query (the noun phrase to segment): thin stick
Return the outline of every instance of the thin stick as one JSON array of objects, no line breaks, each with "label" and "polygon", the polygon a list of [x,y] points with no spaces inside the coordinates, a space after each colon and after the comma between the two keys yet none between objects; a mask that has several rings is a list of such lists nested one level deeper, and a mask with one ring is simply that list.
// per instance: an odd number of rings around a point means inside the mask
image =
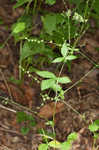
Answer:
[{"label": "thin stick", "polygon": [[8,91],[10,98],[13,99],[11,93],[11,91],[9,87],[6,79],[1,69],[0,68],[0,72],[4,81],[6,87]]},{"label": "thin stick", "polygon": [[10,111],[14,113],[16,113],[16,111],[7,107],[4,106],[0,104],[0,108],[4,109],[8,111]]},{"label": "thin stick", "polygon": [[61,101],[66,105],[77,114],[81,116],[82,118],[82,115],[77,111],[75,110],[77,109],[75,109],[70,105],[66,102],[65,101]]},{"label": "thin stick", "polygon": [[86,78],[84,77],[87,77],[96,67],[95,65],[90,71],[86,73],[83,77],[72,85],[67,89],[63,92],[66,93],[74,87],[83,80]]},{"label": "thin stick", "polygon": [[4,127],[0,127],[0,130],[3,131],[13,133],[18,134],[16,135],[21,135],[22,137],[22,134],[16,131],[3,128]]}]

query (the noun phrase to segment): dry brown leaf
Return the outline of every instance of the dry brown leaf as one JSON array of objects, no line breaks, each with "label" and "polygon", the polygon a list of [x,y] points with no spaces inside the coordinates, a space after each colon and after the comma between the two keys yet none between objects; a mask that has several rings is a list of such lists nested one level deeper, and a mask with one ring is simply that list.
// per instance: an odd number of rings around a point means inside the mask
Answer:
[{"label": "dry brown leaf", "polygon": [[24,91],[25,95],[24,95],[26,100],[28,101],[29,108],[31,109],[33,104],[33,100],[36,98],[34,98],[35,96],[35,92],[34,88],[29,87],[31,86],[25,85],[24,86]]},{"label": "dry brown leaf", "polygon": [[52,117],[54,113],[56,114],[62,112],[65,108],[64,104],[61,102],[57,102],[55,107],[55,102],[51,102],[51,103],[45,105],[41,108],[39,113],[38,114],[39,117],[47,119]]},{"label": "dry brown leaf", "polygon": [[[29,107],[30,108],[31,108],[33,103],[32,104],[33,101],[34,96],[35,98],[35,93],[34,88],[32,88],[27,85],[22,85],[22,87],[19,87],[13,84],[9,83],[8,82],[9,91],[12,93],[10,93],[13,97],[14,100],[19,103],[23,105],[28,105]],[[1,82],[0,86],[0,90],[1,88],[4,92],[5,90],[5,94],[6,93],[9,95],[7,87],[4,85],[5,84]]]}]

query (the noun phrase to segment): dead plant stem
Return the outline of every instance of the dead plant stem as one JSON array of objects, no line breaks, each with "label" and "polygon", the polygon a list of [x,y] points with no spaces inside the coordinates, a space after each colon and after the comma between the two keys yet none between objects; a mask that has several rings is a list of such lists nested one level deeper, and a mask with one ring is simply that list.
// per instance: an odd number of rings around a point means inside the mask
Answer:
[{"label": "dead plant stem", "polygon": [[11,91],[9,87],[6,79],[1,69],[0,68],[0,72],[4,81],[6,87],[8,91],[10,98],[13,99],[11,93]]},{"label": "dead plant stem", "polygon": [[87,77],[90,73],[94,71],[95,68],[96,70],[96,66],[94,66],[90,71],[86,73],[83,77],[72,85],[67,89],[63,92],[66,93],[78,84]]}]

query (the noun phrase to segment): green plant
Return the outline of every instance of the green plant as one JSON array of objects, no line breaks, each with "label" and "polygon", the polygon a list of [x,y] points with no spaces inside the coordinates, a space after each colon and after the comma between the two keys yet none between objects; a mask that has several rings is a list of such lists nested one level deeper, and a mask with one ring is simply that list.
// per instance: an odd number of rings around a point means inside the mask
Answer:
[{"label": "green plant", "polygon": [[[71,148],[73,141],[75,141],[76,140],[78,136],[76,132],[74,132],[70,134],[67,136],[67,140],[65,142],[61,142],[57,141],[55,137],[56,137],[55,132],[51,132],[49,133],[44,130],[45,129],[40,129],[39,132],[43,139],[43,143],[39,145],[38,150],[50,150],[48,149],[53,148],[63,150],[69,150]],[[46,125],[53,127],[51,128],[54,129],[54,124],[53,120],[52,121],[48,121],[47,120]]]},{"label": "green plant", "polygon": [[24,112],[17,112],[16,118],[17,116],[17,122],[19,123],[23,123],[24,124],[22,128],[21,126],[21,132],[24,136],[25,135],[30,131],[30,128],[35,126],[36,124],[36,122],[32,115],[29,115]]},{"label": "green plant", "polygon": [[[95,120],[92,124],[90,124],[88,128],[93,134],[94,141],[93,144],[93,150],[95,149],[96,140],[99,139],[99,132],[98,134],[99,128],[99,120]],[[97,149],[98,149],[98,148],[97,147]]]},{"label": "green plant", "polygon": [[[31,36],[31,33],[33,29],[37,24],[35,26],[32,20],[33,18],[33,14],[31,9],[32,8],[28,9],[28,14],[25,10],[25,13],[18,19],[17,23],[14,24],[12,28],[12,34],[14,37],[16,42],[21,41],[20,44],[20,61],[19,59],[20,66],[22,66],[27,70],[29,66],[34,64],[37,65],[39,61],[40,63],[41,61],[41,66],[46,61],[50,63],[53,62],[53,63],[60,62],[67,63],[68,66],[70,70],[70,67],[71,61],[77,58],[78,57],[74,55],[74,52],[78,49],[75,49],[75,43],[73,47],[71,44],[71,39],[74,39],[80,36],[79,35],[80,29],[83,33],[84,28],[82,30],[82,26],[81,25],[81,29],[77,27],[82,23],[83,27],[84,27],[86,22],[87,22],[87,14],[83,15],[82,16],[83,9],[81,13],[78,8],[82,5],[82,4],[81,0],[78,6],[78,2],[76,2],[77,8],[72,11],[69,9],[67,12],[57,13],[44,13],[41,17],[42,22],[43,24],[43,28],[40,33],[39,37]],[[32,3],[32,1],[26,0],[24,1],[18,0],[14,8],[20,7],[26,3],[27,5],[31,3]],[[60,48],[61,50],[62,57],[59,57],[59,53],[58,56],[54,51],[52,47],[49,45],[54,45],[54,48],[58,48],[60,54]],[[51,5],[55,4],[55,0],[49,1],[48,0],[44,2]],[[24,75],[20,70],[20,79],[22,79]],[[36,0],[34,0],[34,5],[36,2],[37,5]],[[70,1],[71,3],[75,3],[74,1]],[[64,41],[69,41],[69,43],[65,44],[67,43]],[[22,41],[25,40],[24,42]]]},{"label": "green plant", "polygon": [[68,62],[73,60],[78,58],[76,57],[78,56],[73,55],[73,51],[74,52],[79,50],[73,47],[71,49],[70,44],[66,44],[66,42],[64,42],[63,46],[62,44],[61,53],[62,57],[58,57],[52,61],[54,62],[52,63],[60,63],[61,62],[69,64],[68,63]]},{"label": "green plant", "polygon": [[93,6],[93,11],[91,11],[91,15],[95,20],[97,27],[98,29],[99,23],[99,1],[97,0],[95,0]]},{"label": "green plant", "polygon": [[71,148],[72,144],[72,142],[76,140],[77,138],[77,133],[73,132],[74,133],[69,134],[66,141],[64,142],[60,142],[56,140],[55,140],[51,137],[48,136],[44,134],[43,135],[47,140],[47,142],[45,143],[40,144],[38,148],[38,150],[48,150],[51,146],[53,148],[57,148],[63,150],[69,150]]},{"label": "green plant", "polygon": [[[68,76],[61,77],[62,71],[64,67],[64,64],[66,64],[70,71],[72,60],[78,59],[78,53],[81,54],[77,47],[77,45],[80,39],[89,27],[88,20],[91,14],[94,18],[98,18],[99,10],[98,0],[69,0],[70,5],[74,9],[67,8],[66,1],[62,0],[63,5],[64,4],[65,9],[62,13],[56,12],[58,13],[44,11],[40,9],[41,3],[45,3],[49,5],[54,5],[56,2],[56,0],[47,0],[38,2],[37,0],[18,0],[13,8],[15,9],[21,6],[25,7],[24,8],[24,13],[17,21],[12,27],[12,31],[11,35],[14,35],[15,43],[20,42],[20,48],[19,71],[20,69],[19,79],[22,81],[26,72],[30,78],[32,73],[34,72],[38,75],[43,78],[42,81],[36,79],[41,85],[41,91],[47,90],[49,89],[54,90],[55,94],[55,98],[52,100],[56,100],[64,99],[64,94],[70,89],[79,83],[84,77],[88,75],[89,72],[83,77],[73,85],[64,91],[62,88],[62,84],[66,84],[71,82]],[[39,145],[39,150],[46,150],[50,147],[56,148],[60,148],[63,150],[69,149],[73,140],[77,139],[76,133],[71,134],[67,137],[67,141],[62,143],[56,140],[56,138],[51,137],[44,132],[43,133],[46,142]],[[44,67],[45,63],[53,66],[53,62],[57,66],[59,66],[55,63],[61,63],[62,65],[61,69],[57,68],[59,74],[57,77],[55,74],[56,72],[53,73],[45,70]],[[18,116],[21,120],[25,122],[29,120],[31,123],[31,119],[25,119],[29,117],[25,114],[20,113]],[[36,35],[32,33],[41,22],[42,28],[39,34]],[[21,131],[25,134],[29,131],[30,124],[29,122],[29,127],[25,126]],[[37,22],[36,18],[39,14],[39,9],[41,14],[39,22]],[[49,99],[48,94],[46,94],[46,99]],[[45,71],[40,71],[39,67],[40,68]],[[15,80],[12,81],[16,82]],[[54,119],[54,113],[53,116]],[[96,68],[96,63],[95,66]],[[54,125],[53,128],[54,130]],[[90,125],[89,128],[90,130]]]},{"label": "green plant", "polygon": [[65,83],[69,83],[72,81],[68,78],[70,77],[56,77],[55,74],[54,74],[51,72],[45,71],[41,71],[37,70],[36,73],[40,76],[44,78],[48,78],[46,80],[42,80],[41,85],[41,90],[45,90],[50,88],[54,90],[55,91],[60,91],[61,90],[61,86],[57,83],[67,84]]},{"label": "green plant", "polygon": [[49,5],[54,5],[56,2],[56,0],[45,0],[45,3]]},{"label": "green plant", "polygon": [[1,17],[0,18],[0,25],[4,24],[4,23]]},{"label": "green plant", "polygon": [[22,82],[22,80],[15,79],[12,75],[9,79],[9,81],[15,84],[20,86]]}]

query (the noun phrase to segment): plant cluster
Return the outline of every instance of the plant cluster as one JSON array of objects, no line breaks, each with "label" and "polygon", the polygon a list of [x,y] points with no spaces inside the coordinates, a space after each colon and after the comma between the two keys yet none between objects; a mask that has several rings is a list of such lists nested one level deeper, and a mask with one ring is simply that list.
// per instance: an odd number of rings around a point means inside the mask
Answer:
[{"label": "plant cluster", "polygon": [[[99,9],[99,0],[69,0],[68,2],[70,6],[68,9],[67,1],[62,0],[64,7],[64,11],[59,13],[59,12],[56,13],[42,10],[42,3],[47,5],[52,6],[56,4],[56,0],[47,0],[43,1],[31,0],[17,0],[16,4],[14,5],[14,9],[19,8],[17,7],[24,6],[24,12],[22,15],[12,27],[12,31],[11,35],[14,36],[15,43],[20,43],[20,47],[19,72],[19,80],[24,80],[24,74],[27,73],[31,77],[31,73],[36,73],[39,77],[43,78],[41,82],[37,79],[36,80],[41,86],[41,92],[49,89],[53,90],[56,94],[54,100],[58,101],[60,99],[64,99],[64,91],[62,88],[62,84],[67,84],[71,82],[71,79],[67,76],[61,76],[62,70],[66,64],[70,72],[71,66],[72,61],[78,58],[79,49],[77,47],[78,42],[83,35],[90,26],[88,21],[91,15],[96,20],[97,26],[99,23]],[[66,142],[61,143],[57,141],[53,138],[49,141],[49,136],[45,135],[47,142],[39,145],[39,150],[46,150],[50,147],[57,148],[61,148],[62,150],[66,150],[70,149],[72,143],[77,137],[77,133],[71,133],[67,138]],[[31,123],[35,124],[33,118],[29,116],[22,112],[17,113],[18,118],[18,122],[27,121],[29,120],[29,127],[23,127],[22,126],[21,132],[25,134],[28,132],[31,125]],[[53,66],[54,64],[58,71],[59,71],[59,75],[57,76],[55,71],[54,73],[44,69],[44,66]],[[99,120],[89,126],[90,131],[94,132],[96,138],[95,130],[99,129]],[[36,30],[40,32],[35,34],[34,31]],[[61,69],[59,70],[60,65]]]},{"label": "plant cluster", "polygon": [[[15,42],[19,42],[20,40],[20,58],[19,62],[20,72],[19,76],[21,80],[22,79],[24,78],[24,73],[21,68],[23,67],[26,71],[34,72],[38,74],[40,76],[47,79],[42,81],[41,84],[41,90],[45,90],[49,88],[50,88],[56,92],[57,91],[63,92],[61,87],[59,83],[64,84],[71,82],[71,80],[67,77],[60,77],[61,75],[61,70],[58,77],[55,76],[55,74],[44,70],[45,71],[38,71],[36,70],[40,68],[42,69],[44,64],[45,65],[53,65],[54,62],[58,67],[57,63],[62,64],[62,65],[67,64],[69,71],[71,67],[71,62],[75,59],[79,58],[78,57],[76,53],[80,51],[76,47],[79,40],[79,39],[83,34],[89,26],[88,21],[90,14],[95,14],[97,15],[99,13],[97,7],[99,6],[97,5],[98,1],[97,0],[93,0],[91,1],[87,0],[86,2],[83,0],[78,1],[70,0],[69,2],[72,7],[72,5],[74,6],[73,10],[69,9],[67,9],[67,3],[63,0],[62,1],[63,5],[65,6],[65,10],[61,13],[57,13],[49,12],[42,10],[41,5],[43,3],[53,6],[56,2],[56,0],[47,0],[38,2],[37,0],[31,1],[33,0],[18,0],[14,6],[14,9],[19,8],[17,7],[23,6],[24,8],[24,13],[17,21],[12,27],[12,35],[14,36]],[[39,34],[35,35],[33,34],[33,30],[39,30],[40,27],[41,29]],[[41,13],[41,15],[38,14]]]}]

